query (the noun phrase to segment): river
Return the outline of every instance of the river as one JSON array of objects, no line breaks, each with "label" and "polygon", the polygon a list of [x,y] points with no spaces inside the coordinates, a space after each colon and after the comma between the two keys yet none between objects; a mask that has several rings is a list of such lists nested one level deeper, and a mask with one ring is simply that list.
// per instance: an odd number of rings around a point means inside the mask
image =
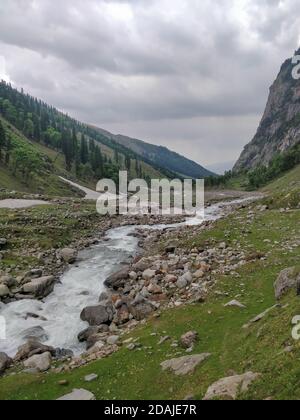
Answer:
[{"label": "river", "polygon": [[[116,228],[107,232],[106,238],[97,245],[80,253],[78,262],[64,274],[51,295],[42,301],[30,300],[24,300],[13,302],[6,305],[0,302],[0,315],[6,320],[6,340],[0,340],[0,351],[12,356],[16,354],[18,347],[26,342],[32,328],[43,327],[38,329],[42,333],[41,341],[56,348],[71,349],[75,354],[79,354],[85,350],[85,345],[78,342],[77,337],[78,333],[87,327],[87,323],[80,321],[80,313],[84,307],[97,304],[99,296],[105,287],[104,282],[107,277],[118,270],[123,262],[128,262],[138,251],[138,238],[129,235],[137,228],[160,229],[176,227],[184,225],[198,225],[204,222],[201,217],[188,218],[186,222],[174,225],[144,226],[132,226]],[[215,204],[205,210],[205,220],[215,220],[224,215],[224,207],[248,201],[249,198]]]}]

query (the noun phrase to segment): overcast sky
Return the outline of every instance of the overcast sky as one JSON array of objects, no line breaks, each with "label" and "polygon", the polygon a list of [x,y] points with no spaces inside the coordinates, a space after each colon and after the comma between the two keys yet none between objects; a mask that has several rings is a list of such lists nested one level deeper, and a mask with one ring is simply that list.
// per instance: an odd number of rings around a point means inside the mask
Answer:
[{"label": "overcast sky", "polygon": [[300,0],[84,0],[10,0],[0,2],[0,77],[10,80],[14,85],[44,100],[84,122],[95,124],[110,131],[127,135],[171,148],[205,165],[235,160],[244,146],[254,135],[267,99],[268,89],[278,72],[282,62],[298,49],[300,38]]}]

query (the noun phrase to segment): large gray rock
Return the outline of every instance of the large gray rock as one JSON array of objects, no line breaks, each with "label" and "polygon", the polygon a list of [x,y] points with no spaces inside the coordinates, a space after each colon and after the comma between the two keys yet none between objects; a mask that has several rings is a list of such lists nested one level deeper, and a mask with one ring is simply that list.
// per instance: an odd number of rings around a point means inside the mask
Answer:
[{"label": "large gray rock", "polygon": [[13,362],[11,358],[9,357],[4,353],[0,353],[0,374],[2,374],[6,371],[5,370],[9,368]]},{"label": "large gray rock", "polygon": [[9,288],[15,287],[17,284],[17,280],[10,276],[2,276],[4,277],[0,277],[0,285],[4,285],[8,287]]},{"label": "large gray rock", "polygon": [[28,369],[34,369],[38,371],[39,372],[44,372],[50,369],[52,359],[51,354],[48,352],[42,354],[33,356],[24,362],[24,367]]},{"label": "large gray rock", "polygon": [[95,395],[90,392],[86,390],[82,389],[74,389],[72,392],[58,399],[58,401],[91,401],[96,400]]},{"label": "large gray rock", "polygon": [[106,324],[110,325],[112,321],[114,316],[114,312],[112,304],[110,304],[105,306],[103,305],[93,306],[87,307],[83,310],[80,316],[81,320],[84,321],[88,322],[90,326],[99,326],[102,324]]},{"label": "large gray rock", "polygon": [[129,305],[128,309],[132,316],[138,321],[140,321],[146,318],[151,315],[154,311],[154,307],[149,303],[146,301],[141,301],[143,302],[133,305]]},{"label": "large gray rock", "polygon": [[197,366],[203,362],[212,355],[208,353],[203,353],[205,354],[202,354],[187,356],[182,357],[165,361],[165,362],[161,363],[161,366],[164,371],[167,370],[171,370],[175,375],[180,376],[186,375],[194,372]]},{"label": "large gray rock", "polygon": [[44,345],[35,340],[29,340],[27,343],[19,347],[18,351],[15,357],[15,361],[21,361],[29,358],[37,354],[42,354],[48,352],[53,356],[55,356],[55,350],[53,347],[47,346]]},{"label": "large gray rock", "polygon": [[65,263],[72,264],[76,261],[78,253],[76,249],[70,248],[66,248],[61,250],[61,257]]},{"label": "large gray rock", "polygon": [[7,240],[4,238],[0,238],[0,249],[4,248],[7,244]]},{"label": "large gray rock", "polygon": [[240,393],[243,393],[248,391],[250,385],[262,375],[250,372],[247,372],[246,374],[233,376],[221,379],[210,386],[203,400],[224,399],[230,399],[235,400]]},{"label": "large gray rock", "polygon": [[0,298],[3,298],[9,295],[10,292],[8,287],[4,284],[0,284]]},{"label": "large gray rock", "polygon": [[300,272],[295,267],[293,268],[289,268],[282,271],[279,275],[275,283],[274,282],[275,296],[278,301],[279,300],[290,290],[293,289],[299,293],[300,291]]},{"label": "large gray rock", "polygon": [[108,325],[104,324],[103,325],[90,327],[82,331],[78,334],[78,341],[82,343],[88,341],[89,338],[100,333],[104,333],[109,331],[109,329]]},{"label": "large gray rock", "polygon": [[195,331],[190,331],[185,334],[181,336],[180,342],[183,347],[187,349],[193,347],[193,345],[197,342],[198,338],[198,333]]},{"label": "large gray rock", "polygon": [[129,277],[129,273],[130,271],[129,267],[125,267],[120,270],[116,273],[113,274],[106,279],[104,283],[106,287],[115,289],[116,290],[120,288],[124,287]]},{"label": "large gray rock", "polygon": [[37,298],[43,298],[47,296],[52,292],[54,288],[55,280],[54,276],[46,276],[48,277],[43,277],[36,279],[34,279],[22,287],[22,292],[25,294],[33,295]]}]

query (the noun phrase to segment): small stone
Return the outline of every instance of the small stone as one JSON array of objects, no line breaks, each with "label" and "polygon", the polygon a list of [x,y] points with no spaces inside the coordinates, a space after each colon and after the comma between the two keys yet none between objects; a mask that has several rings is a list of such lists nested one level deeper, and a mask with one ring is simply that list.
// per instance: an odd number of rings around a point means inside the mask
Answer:
[{"label": "small stone", "polygon": [[244,309],[247,307],[241,303],[240,302],[236,300],[233,300],[224,305],[224,307],[237,307],[239,308]]},{"label": "small stone", "polygon": [[120,337],[116,335],[114,335],[109,337],[108,336],[107,343],[107,344],[112,345],[117,345],[120,339]]},{"label": "small stone", "polygon": [[146,280],[150,280],[155,277],[156,273],[156,271],[154,270],[148,269],[143,272],[143,279]]},{"label": "small stone", "polygon": [[165,337],[161,337],[160,342],[159,340],[158,345],[162,345],[163,344],[167,341],[170,340],[170,336],[163,336]]},{"label": "small stone", "polygon": [[74,389],[71,393],[64,396],[58,399],[58,401],[89,401],[96,400],[95,395],[90,392],[86,390],[82,389]]},{"label": "small stone", "polygon": [[197,342],[198,338],[198,333],[195,331],[190,331],[185,334],[181,336],[180,342],[183,347],[187,349],[191,348]]},{"label": "small stone", "polygon": [[128,345],[127,346],[126,348],[131,351],[133,351],[136,347],[137,346],[133,343],[132,343]]},{"label": "small stone", "polygon": [[84,380],[86,381],[84,382],[92,382],[98,379],[98,375],[96,374],[91,374],[86,376],[85,376]]},{"label": "small stone", "polygon": [[69,382],[66,380],[62,380],[58,382],[58,385],[61,386],[65,386],[69,385]]}]

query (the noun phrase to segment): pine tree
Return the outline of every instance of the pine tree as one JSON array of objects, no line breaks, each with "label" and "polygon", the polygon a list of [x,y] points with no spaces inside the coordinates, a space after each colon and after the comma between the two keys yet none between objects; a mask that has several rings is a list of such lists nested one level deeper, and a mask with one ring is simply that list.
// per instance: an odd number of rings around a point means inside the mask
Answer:
[{"label": "pine tree", "polygon": [[84,135],[83,133],[81,137],[80,152],[80,159],[82,164],[85,165],[88,161],[89,156],[88,155],[88,148],[86,140]]},{"label": "pine tree", "polygon": [[1,120],[0,123],[0,161],[2,158],[2,151],[3,151],[6,144],[6,134],[3,126]]},{"label": "pine tree", "polygon": [[6,140],[6,144],[5,148],[6,150],[5,161],[6,165],[9,165],[10,161],[10,156],[12,148],[11,136],[7,136]]}]

